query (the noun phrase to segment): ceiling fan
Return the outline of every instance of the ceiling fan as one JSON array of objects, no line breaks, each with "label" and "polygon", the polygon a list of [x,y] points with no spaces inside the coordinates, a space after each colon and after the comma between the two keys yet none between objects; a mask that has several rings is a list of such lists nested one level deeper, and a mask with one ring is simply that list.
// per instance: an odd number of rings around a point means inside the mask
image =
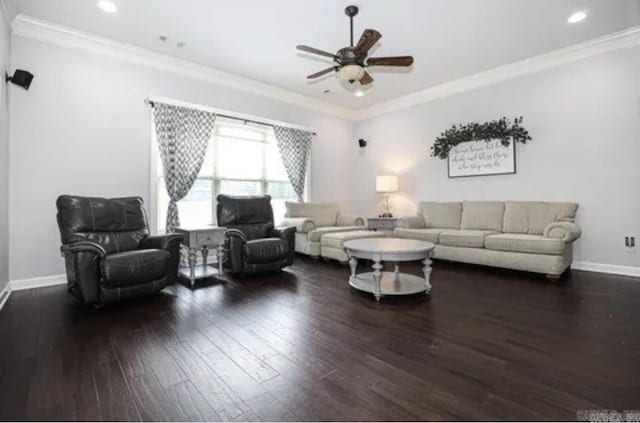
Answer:
[{"label": "ceiling fan", "polygon": [[367,85],[373,82],[373,78],[365,69],[366,67],[377,66],[384,66],[407,67],[412,65],[414,60],[412,56],[378,57],[373,57],[367,58],[368,52],[378,41],[382,37],[381,33],[373,29],[365,29],[362,34],[357,44],[354,47],[354,36],[353,19],[357,15],[359,10],[357,6],[352,5],[345,8],[345,14],[350,18],[350,46],[339,49],[335,54],[303,45],[298,45],[297,49],[305,52],[327,57],[332,58],[336,65],[307,76],[307,79],[314,79],[332,72],[337,72],[340,77],[352,84],[358,81],[363,85]]}]

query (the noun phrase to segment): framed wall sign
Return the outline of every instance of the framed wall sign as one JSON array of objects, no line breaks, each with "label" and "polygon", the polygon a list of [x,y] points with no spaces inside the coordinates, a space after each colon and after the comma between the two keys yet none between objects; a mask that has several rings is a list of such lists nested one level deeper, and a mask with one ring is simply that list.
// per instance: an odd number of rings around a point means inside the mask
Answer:
[{"label": "framed wall sign", "polygon": [[474,141],[464,142],[451,148],[448,158],[448,174],[449,178],[511,174],[516,173],[515,142],[511,141],[509,146],[505,146],[501,144],[500,140],[492,140],[490,141]]}]

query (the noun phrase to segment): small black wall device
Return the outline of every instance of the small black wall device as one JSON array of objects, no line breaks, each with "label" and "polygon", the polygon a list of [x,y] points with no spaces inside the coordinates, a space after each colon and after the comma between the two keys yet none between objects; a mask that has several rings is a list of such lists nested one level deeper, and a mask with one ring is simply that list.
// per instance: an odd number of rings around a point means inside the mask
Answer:
[{"label": "small black wall device", "polygon": [[363,148],[366,147],[367,143],[365,139],[360,139],[358,140],[359,146],[359,147]]},{"label": "small black wall device", "polygon": [[17,69],[12,77],[5,73],[5,78],[6,82],[11,82],[16,85],[28,90],[34,77],[33,74],[25,70]]}]

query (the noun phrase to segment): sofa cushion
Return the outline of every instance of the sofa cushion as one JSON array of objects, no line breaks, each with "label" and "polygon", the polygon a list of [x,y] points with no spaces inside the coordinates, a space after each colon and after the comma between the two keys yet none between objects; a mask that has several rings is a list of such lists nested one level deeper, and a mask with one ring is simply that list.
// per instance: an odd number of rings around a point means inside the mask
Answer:
[{"label": "sofa cushion", "polygon": [[509,233],[532,234],[543,235],[546,225],[558,221],[574,221],[578,205],[577,203],[543,202],[506,202],[503,228],[502,232]]},{"label": "sofa cushion", "polygon": [[502,231],[505,205],[504,202],[491,202],[469,201],[464,201],[463,206],[461,225],[461,229],[468,229]]},{"label": "sofa cushion", "polygon": [[334,232],[323,235],[321,239],[321,246],[324,248],[331,248],[342,249],[344,242],[351,240],[359,239],[374,238],[384,237],[384,235],[377,233],[373,231],[363,230],[350,230],[352,231],[338,232]]},{"label": "sofa cushion", "polygon": [[289,254],[289,246],[286,240],[279,238],[263,238],[249,241],[244,245],[245,251],[245,257],[248,263],[253,264],[261,264],[272,263],[277,261],[286,259]]},{"label": "sofa cushion", "polygon": [[425,226],[428,228],[460,229],[460,225],[462,212],[462,203],[456,202],[421,202],[419,205],[419,215],[421,215],[425,221]]},{"label": "sofa cushion", "polygon": [[560,255],[564,252],[565,242],[560,239],[547,238],[541,235],[521,234],[497,234],[488,236],[485,241],[485,245],[487,249],[495,250],[539,254]]},{"label": "sofa cushion", "polygon": [[434,243],[438,243],[440,234],[444,229],[429,228],[425,229],[418,229],[396,228],[394,231],[394,236],[401,238],[413,239],[426,241]]},{"label": "sofa cushion", "polygon": [[336,225],[337,219],[339,212],[339,208],[337,204],[329,203],[308,203],[286,202],[286,217],[306,217],[312,219],[318,227],[321,226],[332,226]]},{"label": "sofa cushion", "polygon": [[107,255],[101,264],[103,279],[103,284],[108,288],[118,288],[132,286],[159,280],[166,276],[168,270],[169,258],[170,255],[168,251],[155,249],[145,249]]},{"label": "sofa cushion", "polygon": [[496,231],[476,230],[468,230],[445,230],[440,233],[439,238],[439,243],[443,245],[451,246],[475,248],[483,248],[485,244],[485,238],[489,235],[496,234]]},{"label": "sofa cushion", "polygon": [[326,226],[324,227],[319,227],[307,233],[308,241],[315,242],[319,242],[322,236],[329,233],[340,232],[345,232],[357,230],[361,230],[363,228],[360,226],[344,226],[340,227],[336,226]]}]

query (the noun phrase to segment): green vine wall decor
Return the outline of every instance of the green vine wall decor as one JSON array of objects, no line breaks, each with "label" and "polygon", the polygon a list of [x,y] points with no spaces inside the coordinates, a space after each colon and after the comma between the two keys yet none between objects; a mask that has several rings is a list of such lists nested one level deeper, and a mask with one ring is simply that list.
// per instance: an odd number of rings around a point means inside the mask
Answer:
[{"label": "green vine wall decor", "polygon": [[500,140],[501,144],[508,147],[512,141],[518,143],[526,144],[531,138],[527,130],[521,126],[524,117],[518,117],[514,119],[513,124],[507,116],[500,119],[481,124],[477,123],[469,123],[462,125],[454,125],[440,134],[435,140],[431,150],[431,156],[443,159],[447,159],[450,151],[453,147],[461,143],[472,141],[478,141],[482,140],[488,142],[496,139]]}]

